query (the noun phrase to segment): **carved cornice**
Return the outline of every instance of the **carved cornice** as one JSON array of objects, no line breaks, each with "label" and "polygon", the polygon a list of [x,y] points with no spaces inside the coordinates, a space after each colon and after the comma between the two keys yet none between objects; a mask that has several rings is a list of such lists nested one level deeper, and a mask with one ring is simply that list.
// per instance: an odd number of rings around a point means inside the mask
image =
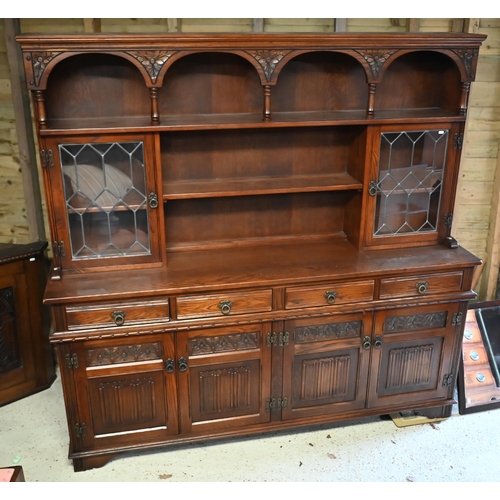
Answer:
[{"label": "carved cornice", "polygon": [[158,75],[166,62],[176,52],[172,51],[165,51],[158,50],[154,51],[130,51],[126,53],[133,57],[143,66],[150,77],[152,83],[155,84],[157,80]]},{"label": "carved cornice", "polygon": [[353,321],[351,322],[347,322],[327,324],[314,326],[309,326],[296,328],[295,333],[295,343],[301,343],[316,342],[328,339],[333,339],[359,337],[361,332],[361,321]]},{"label": "carved cornice", "polygon": [[363,57],[370,67],[372,74],[375,79],[377,78],[379,74],[381,69],[385,63],[397,50],[375,49],[364,49],[362,50],[357,50],[357,52]]},{"label": "carved cornice", "polygon": [[384,321],[383,332],[393,333],[407,331],[421,330],[425,329],[442,328],[446,327],[447,311],[439,311],[441,312],[403,316],[389,317]]},{"label": "carved cornice", "polygon": [[118,364],[122,363],[161,359],[161,342],[151,343],[135,345],[122,346],[87,350],[87,366],[96,366]]},{"label": "carved cornice", "polygon": [[271,81],[274,72],[276,68],[280,62],[291,50],[255,50],[246,52],[249,54],[259,63],[263,70],[267,81]]},{"label": "carved cornice", "polygon": [[60,54],[60,52],[31,52],[26,56],[26,60],[31,63],[32,69],[33,80],[29,81],[29,85],[38,87],[46,67],[50,61]]},{"label": "carved cornice", "polygon": [[453,52],[461,59],[466,71],[468,77],[474,80],[475,76],[473,72],[474,63],[474,59],[478,57],[479,51],[478,49],[471,49],[454,49]]},{"label": "carved cornice", "polygon": [[197,337],[190,340],[189,347],[190,355],[194,356],[221,352],[236,351],[254,349],[258,347],[258,332],[250,332],[252,333],[232,334],[222,336],[204,337]]}]

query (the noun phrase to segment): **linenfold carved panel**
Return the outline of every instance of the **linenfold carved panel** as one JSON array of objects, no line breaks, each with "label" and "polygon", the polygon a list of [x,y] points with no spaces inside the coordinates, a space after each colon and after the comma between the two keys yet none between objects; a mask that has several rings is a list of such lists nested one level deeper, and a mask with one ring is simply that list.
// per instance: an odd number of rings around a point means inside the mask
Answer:
[{"label": "linenfold carved panel", "polygon": [[324,340],[346,338],[359,337],[361,333],[362,323],[361,321],[352,321],[350,322],[344,322],[334,323],[312,326],[298,327],[295,331],[295,343],[301,343],[316,342]]},{"label": "linenfold carved panel", "polygon": [[349,377],[350,357],[346,355],[323,358],[303,360],[302,365],[301,391],[300,396],[302,400],[312,400],[342,396],[348,395],[349,385]]},{"label": "linenfold carved panel", "polygon": [[143,377],[134,379],[122,380],[115,380],[108,382],[101,382],[98,387],[102,421],[105,427],[112,428],[122,428],[127,425],[135,425],[139,422],[147,422],[156,420],[156,413],[154,391],[154,380],[150,377]]},{"label": "linenfold carved panel", "polygon": [[222,413],[228,411],[240,410],[249,408],[251,404],[251,390],[250,386],[251,378],[251,371],[249,367],[244,366],[221,369],[201,371],[199,374],[200,396],[200,411],[202,415],[207,414]]},{"label": "linenfold carved panel", "polygon": [[394,333],[406,331],[410,331],[439,328],[444,328],[446,325],[447,315],[447,311],[441,311],[437,312],[404,316],[387,317],[383,326],[383,331],[387,333]]},{"label": "linenfold carved panel", "polygon": [[86,353],[87,361],[87,366],[93,366],[108,365],[149,360],[161,359],[162,350],[160,341],[152,343],[111,347],[95,349],[88,349]]},{"label": "linenfold carved panel", "polygon": [[434,349],[432,345],[423,345],[416,347],[411,347],[392,349],[389,352],[388,373],[386,383],[386,389],[399,388],[430,383],[431,377],[431,372]]}]

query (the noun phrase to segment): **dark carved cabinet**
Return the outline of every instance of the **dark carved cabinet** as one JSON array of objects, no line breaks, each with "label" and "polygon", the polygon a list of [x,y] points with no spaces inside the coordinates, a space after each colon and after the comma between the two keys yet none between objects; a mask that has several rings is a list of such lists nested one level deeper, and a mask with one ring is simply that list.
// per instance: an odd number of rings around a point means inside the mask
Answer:
[{"label": "dark carved cabinet", "polygon": [[475,77],[479,48],[485,36],[472,34],[86,35],[20,36],[28,87],[32,92],[55,260],[44,296],[53,313],[54,332],[50,338],[58,353],[70,435],[70,455],[76,471],[104,465],[114,455],[126,451],[242,435],[412,409],[443,416],[450,413],[459,360],[465,311],[472,297],[472,275],[480,261],[460,246],[451,233],[459,165],[471,82]]},{"label": "dark carved cabinet", "polygon": [[49,342],[50,318],[42,303],[48,268],[45,253],[47,242],[40,242],[26,244],[0,244],[0,406],[7,404],[47,388],[51,385],[55,377],[55,369],[52,348]]}]

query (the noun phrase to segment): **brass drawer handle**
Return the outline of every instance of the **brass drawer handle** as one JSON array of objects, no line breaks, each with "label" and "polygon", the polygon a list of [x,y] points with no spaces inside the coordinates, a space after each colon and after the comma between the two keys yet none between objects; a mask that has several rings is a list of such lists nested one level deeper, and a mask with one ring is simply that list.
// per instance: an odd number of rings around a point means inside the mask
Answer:
[{"label": "brass drawer handle", "polygon": [[218,306],[222,313],[222,314],[227,315],[230,313],[232,305],[232,302],[230,301],[223,301],[219,302]]},{"label": "brass drawer handle", "polygon": [[428,282],[418,282],[416,285],[417,290],[419,294],[425,294],[428,288]]},{"label": "brass drawer handle", "polygon": [[324,297],[325,297],[328,303],[328,304],[333,305],[335,302],[336,297],[337,299],[338,293],[335,291],[328,291],[324,293]]},{"label": "brass drawer handle", "polygon": [[111,313],[111,316],[117,326],[122,326],[124,323],[126,315],[125,312],[121,311],[113,311],[115,312]]}]

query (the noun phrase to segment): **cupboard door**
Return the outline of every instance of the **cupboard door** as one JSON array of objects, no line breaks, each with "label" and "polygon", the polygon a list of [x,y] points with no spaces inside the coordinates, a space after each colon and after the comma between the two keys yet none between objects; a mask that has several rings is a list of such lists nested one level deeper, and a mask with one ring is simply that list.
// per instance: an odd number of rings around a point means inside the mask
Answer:
[{"label": "cupboard door", "polygon": [[284,347],[283,388],[283,397],[287,397],[287,403],[282,412],[282,419],[310,417],[333,413],[345,412],[365,407],[365,402],[370,346],[364,343],[364,338],[371,333],[371,314],[334,315],[315,319],[298,319],[285,322],[285,328],[289,337],[289,344]]},{"label": "cupboard door", "polygon": [[68,137],[46,140],[46,147],[43,151],[48,198],[53,220],[55,256],[64,269],[102,267],[109,265],[131,265],[158,262],[160,258],[158,234],[160,230],[161,206],[161,193],[156,191],[156,174],[153,139],[146,136],[113,136],[96,141],[86,137]]},{"label": "cupboard door", "polygon": [[270,413],[266,411],[266,401],[270,396],[271,378],[270,374],[271,362],[271,348],[267,346],[266,335],[270,330],[270,324],[243,325],[205,330],[195,330],[178,334],[179,391],[182,396],[180,400],[181,424],[182,433],[200,433],[208,431],[222,430],[270,421]]},{"label": "cupboard door", "polygon": [[66,373],[73,378],[77,401],[77,413],[70,425],[70,431],[75,438],[76,448],[84,449],[97,449],[112,446],[125,446],[139,442],[162,440],[168,435],[177,434],[178,429],[177,387],[175,373],[169,373],[167,360],[174,358],[174,340],[172,334],[164,334],[133,339],[98,340],[75,343],[62,360]]},{"label": "cupboard door", "polygon": [[368,407],[372,408],[376,407],[397,405],[400,409],[404,409],[406,405],[448,398],[450,390],[449,375],[456,372],[456,363],[453,354],[455,345],[459,336],[460,325],[459,304],[441,304],[428,307],[417,307],[389,310],[376,313],[372,354]]},{"label": "cupboard door", "polygon": [[459,157],[456,140],[461,130],[458,124],[442,123],[425,128],[414,126],[397,126],[375,127],[371,129],[370,145],[373,159],[368,176],[368,188],[365,198],[367,205],[366,213],[373,214],[366,218],[366,244],[373,247],[391,245],[413,245],[434,244],[442,241],[447,234],[445,215],[451,214],[458,170]]}]

